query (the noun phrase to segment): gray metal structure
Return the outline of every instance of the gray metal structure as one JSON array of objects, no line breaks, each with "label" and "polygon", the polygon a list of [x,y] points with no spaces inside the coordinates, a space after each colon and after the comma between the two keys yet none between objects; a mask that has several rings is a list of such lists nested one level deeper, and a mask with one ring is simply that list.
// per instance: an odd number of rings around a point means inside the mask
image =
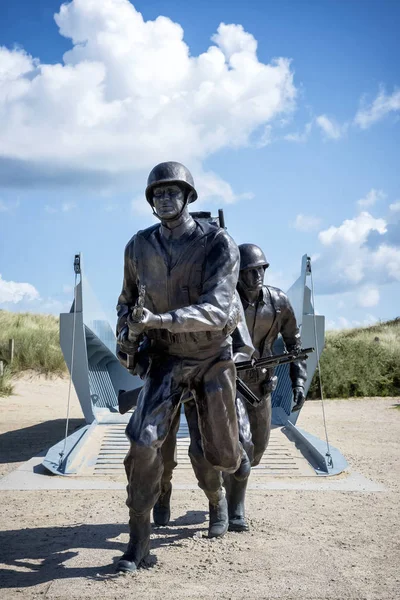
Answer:
[{"label": "gray metal structure", "polygon": [[[70,312],[60,314],[60,344],[70,373],[73,359],[72,380],[87,424],[51,448],[42,463],[54,475],[78,475],[87,473],[87,467],[96,463],[98,451],[97,441],[101,431],[115,424],[120,426],[128,422],[130,414],[119,415],[117,396],[120,389],[129,390],[142,386],[140,378],[132,376],[120,364],[116,356],[116,339],[113,331],[86,279],[81,265],[80,279],[75,287],[74,300]],[[289,376],[289,366],[279,366],[276,372],[279,379],[277,387],[272,396],[272,416],[273,426],[282,428],[283,432],[303,454],[318,475],[336,475],[348,467],[347,462],[338,450],[330,446],[327,456],[327,443],[295,426],[300,412],[291,413],[292,401],[292,386]],[[315,330],[317,335],[319,354],[324,347],[325,317],[315,314],[311,299],[311,291],[307,279],[310,273],[310,260],[305,254],[302,259],[300,276],[290,288],[287,293],[294,310],[301,333],[303,347],[315,347]],[[316,351],[307,360],[307,377],[305,392],[309,390],[318,360]],[[275,349],[278,353],[283,351],[283,341],[278,338]],[[185,419],[182,413],[181,422],[185,428]],[[75,339],[73,339],[75,318]]]},{"label": "gray metal structure", "polygon": [[[300,276],[287,291],[287,295],[292,305],[301,334],[302,347],[315,347],[315,352],[309,355],[307,362],[307,379],[305,383],[305,394],[307,394],[317,367],[319,357],[324,347],[325,339],[325,317],[321,315],[316,315],[311,300],[311,289],[308,284],[308,279],[311,274],[311,263],[309,257],[305,254],[302,258]],[[289,422],[295,424],[301,412],[291,412],[292,406],[292,383],[289,376],[289,365],[282,365],[277,368],[275,373],[278,377],[278,384],[272,395],[272,422],[276,425],[285,425]],[[284,351],[283,340],[279,337],[274,347],[275,353],[280,353]],[[317,338],[317,345],[315,339],[315,334]]]}]

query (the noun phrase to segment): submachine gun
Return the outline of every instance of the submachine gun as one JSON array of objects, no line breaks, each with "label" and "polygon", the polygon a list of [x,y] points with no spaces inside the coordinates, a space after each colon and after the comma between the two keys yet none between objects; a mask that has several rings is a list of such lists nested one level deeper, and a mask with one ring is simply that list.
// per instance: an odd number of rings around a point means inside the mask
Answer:
[{"label": "submachine gun", "polygon": [[256,406],[261,402],[262,398],[258,398],[246,384],[242,380],[239,375],[241,371],[256,370],[261,369],[262,372],[266,372],[269,369],[273,369],[280,365],[291,363],[299,360],[303,360],[307,359],[310,353],[314,352],[314,348],[299,349],[301,350],[260,358],[261,359],[252,359],[247,361],[243,361],[235,364],[237,373],[236,382],[236,388],[247,401],[254,406]]},{"label": "submachine gun", "polygon": [[[138,299],[129,316],[129,319],[133,322],[140,323],[143,317],[143,311],[144,307],[146,290],[145,285],[138,284]],[[140,341],[140,336],[135,338],[129,330],[128,340],[132,345],[132,353],[127,355],[127,369],[131,372],[133,372],[135,365],[135,355],[138,350]]]}]

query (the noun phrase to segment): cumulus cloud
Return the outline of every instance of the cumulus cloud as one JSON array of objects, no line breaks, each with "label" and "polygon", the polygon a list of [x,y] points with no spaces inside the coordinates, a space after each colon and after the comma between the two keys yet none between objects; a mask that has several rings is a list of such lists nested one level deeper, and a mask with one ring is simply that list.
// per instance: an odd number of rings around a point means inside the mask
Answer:
[{"label": "cumulus cloud", "polygon": [[321,219],[317,217],[309,215],[304,215],[300,213],[296,217],[295,221],[292,226],[299,231],[304,232],[308,232],[317,230],[320,226],[321,223]]},{"label": "cumulus cloud", "polygon": [[[359,286],[368,286],[376,289],[380,285],[400,280],[400,247],[386,220],[382,218],[376,218],[364,211],[352,219],[347,219],[338,226],[332,226],[320,232],[318,238],[323,247],[318,260],[313,268],[319,281],[318,292],[330,294],[340,293],[344,291],[360,289]],[[376,297],[376,293],[372,291],[367,302]]]},{"label": "cumulus cloud", "polygon": [[367,287],[360,290],[358,294],[357,301],[358,306],[363,307],[363,308],[376,306],[379,302],[380,298],[380,294],[378,289],[374,287]]},{"label": "cumulus cloud", "polygon": [[318,237],[321,243],[325,246],[331,246],[335,244],[350,247],[355,247],[361,245],[366,241],[368,236],[371,231],[377,231],[381,234],[386,233],[386,223],[384,219],[380,218],[375,218],[367,212],[361,212],[358,216],[353,219],[347,219],[338,227],[332,226],[326,230],[320,232]]},{"label": "cumulus cloud", "polygon": [[344,134],[347,128],[347,125],[340,125],[335,121],[331,118],[326,115],[321,115],[316,118],[316,123],[321,129],[327,138],[337,140],[341,138]]},{"label": "cumulus cloud", "polygon": [[[0,154],[21,170],[29,169],[29,177],[58,177],[77,170],[85,172],[92,182],[104,183],[104,173],[114,177],[140,172],[140,177],[159,161],[178,160],[188,165],[197,174],[203,174],[202,165],[205,158],[223,148],[233,148],[255,143],[259,131],[261,143],[268,124],[293,110],[296,92],[289,58],[276,58],[266,65],[257,58],[257,40],[240,25],[221,23],[212,39],[213,44],[200,56],[193,56],[184,40],[184,32],[179,24],[162,16],[147,22],[128,0],[76,0],[62,6],[55,18],[61,35],[72,40],[72,49],[65,53],[63,64],[43,64],[20,49],[0,48],[0,121],[1,125]],[[204,183],[205,193],[224,183],[213,174],[207,174],[210,181]],[[237,198],[236,194],[226,186],[216,194],[228,202]]]},{"label": "cumulus cloud", "polygon": [[377,96],[371,104],[367,105],[364,100],[363,100],[360,108],[355,116],[354,123],[362,129],[366,129],[375,123],[381,120],[390,113],[400,111],[400,90],[394,90],[392,94],[386,94],[385,90],[382,87]]},{"label": "cumulus cloud", "polygon": [[382,200],[386,198],[386,194],[381,190],[377,190],[373,188],[366,194],[367,195],[363,198],[358,200],[357,203],[360,208],[366,208],[375,205],[377,201]]},{"label": "cumulus cloud", "polygon": [[400,201],[393,203],[389,205],[389,209],[394,213],[400,212]]},{"label": "cumulus cloud", "polygon": [[12,281],[3,280],[0,273],[0,303],[9,303],[16,304],[24,300],[32,301],[40,299],[39,293],[34,286],[28,283],[19,283]]}]

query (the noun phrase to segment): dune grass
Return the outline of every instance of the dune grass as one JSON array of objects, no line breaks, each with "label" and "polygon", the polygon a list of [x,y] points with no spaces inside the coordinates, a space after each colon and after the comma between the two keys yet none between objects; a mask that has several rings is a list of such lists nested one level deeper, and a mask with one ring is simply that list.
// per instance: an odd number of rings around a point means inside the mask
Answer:
[{"label": "dune grass", "polygon": [[[321,369],[324,394],[327,398],[340,398],[372,396],[400,396],[400,317],[391,321],[381,323],[369,327],[327,332],[325,348],[321,356]],[[309,398],[320,398],[319,383],[315,375],[310,389]]]},{"label": "dune grass", "polygon": [[[33,370],[39,374],[52,375],[61,375],[66,373],[66,367],[59,344],[59,319],[50,315],[40,315],[29,313],[16,313],[0,310],[0,358],[6,365],[3,377],[0,377],[0,395],[8,395],[12,390],[11,377],[24,371]],[[9,339],[14,339],[15,347],[14,361],[10,366],[9,361]]]}]

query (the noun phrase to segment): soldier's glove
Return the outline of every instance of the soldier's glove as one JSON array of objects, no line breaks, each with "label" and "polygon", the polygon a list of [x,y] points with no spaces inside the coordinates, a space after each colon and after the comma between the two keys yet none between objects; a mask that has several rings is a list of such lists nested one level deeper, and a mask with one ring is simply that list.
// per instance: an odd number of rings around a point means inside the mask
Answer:
[{"label": "soldier's glove", "polygon": [[129,330],[133,337],[139,337],[145,330],[149,329],[153,329],[160,328],[162,321],[161,316],[157,314],[153,314],[149,309],[144,308],[142,318],[140,322],[136,322],[132,320],[131,316],[128,317],[127,322]]},{"label": "soldier's glove", "polygon": [[300,410],[304,404],[305,400],[304,388],[300,386],[298,386],[293,388],[293,400],[295,404],[292,410],[292,412],[296,412]]}]

